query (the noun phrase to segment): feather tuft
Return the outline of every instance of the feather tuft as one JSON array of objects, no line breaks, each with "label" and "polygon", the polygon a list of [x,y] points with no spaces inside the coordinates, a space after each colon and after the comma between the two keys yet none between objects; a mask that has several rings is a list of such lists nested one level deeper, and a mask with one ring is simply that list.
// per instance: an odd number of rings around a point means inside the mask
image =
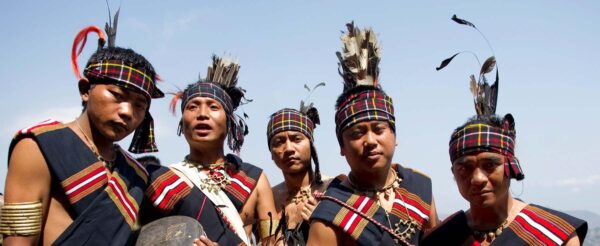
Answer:
[{"label": "feather tuft", "polygon": [[354,22],[346,24],[348,30],[346,33],[342,32],[342,48],[341,52],[336,52],[339,62],[339,72],[344,80],[344,91],[362,85],[373,86],[378,87],[378,82],[380,55],[380,50],[375,33],[371,28],[360,29],[354,26]]},{"label": "feather tuft", "polygon": [[71,55],[71,63],[73,71],[78,79],[79,80],[83,79],[77,62],[77,58],[84,48],[87,41],[87,35],[92,32],[95,32],[99,37],[99,45],[98,49],[101,49],[106,39],[102,29],[96,26],[88,26],[79,31],[75,38],[72,46]]},{"label": "feather tuft", "polygon": [[238,75],[240,68],[239,61],[236,59],[225,57],[227,58],[223,58],[213,55],[212,58],[213,62],[208,68],[206,80],[221,85],[224,89],[228,89],[236,87],[238,80]]},{"label": "feather tuft", "polygon": [[169,106],[170,110],[173,115],[176,115],[176,107],[177,103],[181,98],[183,96],[183,92],[181,91],[176,93],[175,93],[173,97],[170,102]]}]

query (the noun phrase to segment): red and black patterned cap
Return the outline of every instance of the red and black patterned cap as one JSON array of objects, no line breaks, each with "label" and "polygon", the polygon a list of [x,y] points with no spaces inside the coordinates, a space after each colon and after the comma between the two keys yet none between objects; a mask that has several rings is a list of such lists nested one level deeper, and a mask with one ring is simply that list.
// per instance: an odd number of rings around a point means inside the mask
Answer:
[{"label": "red and black patterned cap", "polygon": [[465,126],[459,129],[455,130],[451,137],[449,144],[449,152],[452,164],[457,159],[466,155],[482,152],[492,152],[504,155],[506,159],[504,166],[505,174],[509,177],[518,180],[524,179],[524,175],[519,162],[515,155],[514,149],[515,149],[516,132],[507,127],[501,128],[482,123],[473,123]]},{"label": "red and black patterned cap", "polygon": [[271,115],[267,128],[267,141],[269,142],[272,137],[276,134],[285,131],[296,131],[302,133],[313,143],[313,132],[315,125],[311,119],[306,115],[295,109],[286,108],[278,111]]},{"label": "red and black patterned cap", "polygon": [[335,117],[336,129],[336,133],[339,137],[344,130],[358,123],[366,121],[387,121],[395,132],[395,120],[393,103],[392,98],[387,95],[382,91],[375,88],[359,91],[348,96],[346,100],[338,106]]}]

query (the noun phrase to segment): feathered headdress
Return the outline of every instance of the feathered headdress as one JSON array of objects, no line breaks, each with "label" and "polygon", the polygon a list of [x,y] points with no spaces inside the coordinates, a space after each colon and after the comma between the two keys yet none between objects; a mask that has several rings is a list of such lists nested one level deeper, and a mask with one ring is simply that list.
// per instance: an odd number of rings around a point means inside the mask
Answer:
[{"label": "feathered headdress", "polygon": [[389,122],[391,127],[395,132],[395,119],[392,98],[384,93],[378,80],[379,72],[380,50],[375,33],[370,27],[362,30],[354,26],[354,22],[346,24],[348,32],[342,32],[342,48],[341,52],[336,52],[339,62],[338,72],[344,81],[343,93],[339,96],[336,105],[336,114],[335,118],[336,126],[336,133],[339,140],[343,130],[359,122],[372,120]]},{"label": "feathered headdress", "polygon": [[[240,66],[237,60],[230,58],[223,58],[213,55],[212,58],[212,63],[208,68],[206,78],[201,78],[198,82],[190,84],[185,90],[175,93],[170,105],[172,113],[174,113],[178,99],[182,99],[181,108],[181,113],[189,100],[197,96],[211,98],[218,101],[223,107],[227,115],[228,123],[228,147],[238,154],[244,141],[244,136],[248,134],[248,128],[243,118],[233,113],[241,104],[253,101],[245,98],[245,90],[237,86],[239,69],[240,71]],[[178,132],[179,136],[182,132],[181,123]],[[244,118],[248,117],[244,112]]]},{"label": "feathered headdress", "polygon": [[[474,75],[470,75],[469,79],[470,81],[470,90],[474,98],[474,103],[477,114],[477,116],[494,115],[496,110],[499,80],[498,69],[496,65],[496,61],[495,56],[488,57],[480,68],[478,79],[476,80]],[[468,21],[459,18],[453,15],[452,20],[460,24],[472,27],[477,30],[486,41],[493,53],[491,46],[481,31],[475,27],[475,25]],[[440,66],[435,69],[439,71],[445,67],[458,55],[462,53],[469,53],[475,56],[479,64],[479,60],[473,52],[467,51],[462,52],[459,52],[446,59],[441,62]],[[490,86],[485,75],[492,72],[496,67],[496,75],[494,83]]]},{"label": "feathered headdress", "polygon": [[[506,157],[506,161],[504,164],[504,169],[506,176],[520,180],[524,179],[524,175],[519,160],[515,157],[516,133],[514,119],[511,114],[505,115],[501,120],[501,126],[485,123],[485,119],[491,119],[495,118],[498,92],[499,79],[495,56],[490,56],[481,66],[479,73],[479,77],[477,82],[474,75],[470,75],[470,90],[474,98],[474,103],[477,115],[477,119],[455,130],[451,136],[449,144],[449,151],[451,162],[453,162],[462,156],[483,151],[499,153]],[[459,18],[454,15],[451,19],[459,24],[469,26],[477,30],[485,40],[493,54],[493,49],[485,36],[470,22]],[[469,51],[464,51],[455,54],[449,58],[445,59],[436,70],[441,70],[451,62],[453,58],[462,53],[470,53],[479,61],[474,53]],[[496,77],[494,83],[490,86],[485,75],[492,72],[496,68]]]},{"label": "feathered headdress", "polygon": [[[85,46],[88,34],[94,32],[99,36],[96,54],[103,50],[106,43],[108,41],[109,52],[116,52],[120,51],[133,53],[141,60],[149,64],[142,56],[130,50],[124,51],[125,49],[118,48],[115,43],[117,31],[118,18],[120,9],[115,13],[114,18],[111,19],[109,6],[109,20],[105,25],[106,36],[98,26],[89,26],[82,29],[76,36],[72,46],[71,55],[71,62],[72,68],[79,81],[84,80],[93,83],[100,81],[103,83],[107,82],[127,88],[134,88],[148,97],[148,99],[165,97],[163,93],[156,86],[156,81],[159,80],[153,69],[147,70],[136,66],[125,61],[121,58],[110,58],[90,59],[82,75],[78,66],[77,59]],[[148,110],[144,119],[135,131],[129,151],[135,153],[142,153],[158,151],[155,142],[153,120]]]},{"label": "feathered headdress", "polygon": [[378,45],[377,38],[371,27],[362,30],[354,26],[354,22],[346,24],[348,32],[343,34],[341,38],[342,44],[342,52],[335,52],[339,60],[339,73],[344,80],[344,91],[347,91],[358,86],[364,85],[378,87],[378,81],[379,69],[378,65],[380,61],[380,49]]}]

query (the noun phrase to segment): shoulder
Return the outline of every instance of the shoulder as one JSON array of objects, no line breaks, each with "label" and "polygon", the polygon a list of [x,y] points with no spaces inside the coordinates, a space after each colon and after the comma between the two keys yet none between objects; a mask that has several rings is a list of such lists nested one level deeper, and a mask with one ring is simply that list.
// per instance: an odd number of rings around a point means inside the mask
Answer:
[{"label": "shoulder", "polygon": [[[588,226],[587,221],[581,219],[565,213],[549,208],[534,204],[530,204],[522,209],[518,216],[523,217],[528,217],[527,222],[534,223],[551,227],[549,229],[562,239],[566,239],[563,235],[571,236],[576,233],[582,243],[586,237]],[[562,230],[563,234],[560,234]]]},{"label": "shoulder", "polygon": [[287,188],[284,181],[272,187],[273,197],[274,195],[274,200],[276,205],[280,204],[284,204],[287,197]]},{"label": "shoulder", "polygon": [[403,166],[402,164],[394,164],[396,167],[398,172],[407,176],[415,177],[424,180],[431,180],[431,179],[428,175],[421,171],[417,169],[410,167]]}]

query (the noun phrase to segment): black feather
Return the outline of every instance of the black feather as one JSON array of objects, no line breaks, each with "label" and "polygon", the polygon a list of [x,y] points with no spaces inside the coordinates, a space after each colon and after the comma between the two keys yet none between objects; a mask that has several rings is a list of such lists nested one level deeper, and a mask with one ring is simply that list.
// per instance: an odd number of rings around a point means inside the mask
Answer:
[{"label": "black feather", "polygon": [[319,125],[320,123],[320,118],[317,109],[313,107],[310,107],[306,113],[307,117],[316,125]]},{"label": "black feather", "polygon": [[457,53],[446,59],[442,61],[439,67],[436,67],[436,71],[438,71],[442,69],[448,65],[455,57],[461,53],[460,51],[459,53]]},{"label": "black feather", "polygon": [[459,18],[455,15],[453,15],[452,20],[459,24],[471,26],[471,27],[476,28],[475,25],[470,22]]}]

